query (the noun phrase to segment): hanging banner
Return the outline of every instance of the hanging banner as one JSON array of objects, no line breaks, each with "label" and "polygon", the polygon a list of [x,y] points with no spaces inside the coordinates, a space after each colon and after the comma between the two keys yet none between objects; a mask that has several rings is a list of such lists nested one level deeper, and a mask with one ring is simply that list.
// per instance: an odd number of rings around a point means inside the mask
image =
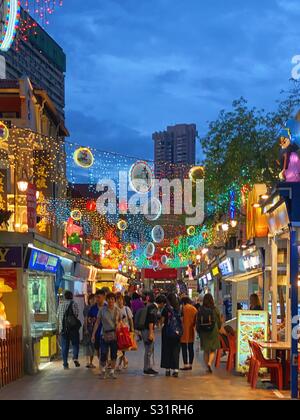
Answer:
[{"label": "hanging banner", "polygon": [[36,189],[35,185],[30,183],[29,185],[28,183],[27,196],[27,217],[28,231],[34,231],[36,227],[37,213],[36,209],[37,209]]}]

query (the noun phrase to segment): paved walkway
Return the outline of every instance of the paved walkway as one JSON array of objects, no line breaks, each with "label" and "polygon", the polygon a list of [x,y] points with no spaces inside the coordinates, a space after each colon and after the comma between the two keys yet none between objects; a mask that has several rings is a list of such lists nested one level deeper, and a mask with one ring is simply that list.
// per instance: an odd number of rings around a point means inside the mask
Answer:
[{"label": "paved walkway", "polygon": [[[85,359],[81,358],[82,366],[79,370],[72,367],[68,372],[61,369],[61,362],[54,362],[47,365],[44,370],[34,377],[26,376],[20,380],[0,390],[0,400],[25,400],[29,399],[36,400],[59,400],[63,399],[80,400],[164,400],[199,400],[228,399],[232,400],[247,399],[254,400],[259,399],[277,399],[281,397],[280,393],[276,395],[273,390],[262,389],[252,390],[248,384],[246,378],[227,373],[224,365],[212,375],[207,375],[204,368],[199,361],[201,356],[197,352],[194,372],[182,373],[178,379],[165,377],[164,372],[160,370],[160,377],[146,377],[142,376],[143,347],[141,345],[139,351],[129,353],[129,369],[120,373],[117,380],[109,379],[105,381],[98,379],[98,370],[91,371],[85,368]],[[158,342],[155,356],[157,369],[159,363],[160,351]],[[288,392],[284,395],[288,398]]]}]

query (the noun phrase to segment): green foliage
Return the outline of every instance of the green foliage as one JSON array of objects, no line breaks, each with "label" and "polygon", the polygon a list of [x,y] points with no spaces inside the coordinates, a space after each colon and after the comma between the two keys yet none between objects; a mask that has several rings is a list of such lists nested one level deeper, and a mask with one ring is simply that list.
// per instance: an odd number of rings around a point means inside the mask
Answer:
[{"label": "green foliage", "polygon": [[[247,101],[243,97],[233,102],[231,112],[221,111],[217,120],[210,123],[207,135],[200,140],[205,157],[204,163],[206,170],[205,188],[206,200],[210,209],[209,213],[220,215],[228,212],[229,198],[229,192],[233,187],[236,192],[245,184],[264,183],[271,185],[277,180],[280,170],[277,162],[279,153],[278,133],[288,119],[293,116],[300,104],[300,87],[298,82],[293,82],[294,84],[288,92],[282,92],[282,99],[278,101],[276,111],[268,112],[254,108],[249,108]],[[237,200],[241,199],[237,194]]]}]

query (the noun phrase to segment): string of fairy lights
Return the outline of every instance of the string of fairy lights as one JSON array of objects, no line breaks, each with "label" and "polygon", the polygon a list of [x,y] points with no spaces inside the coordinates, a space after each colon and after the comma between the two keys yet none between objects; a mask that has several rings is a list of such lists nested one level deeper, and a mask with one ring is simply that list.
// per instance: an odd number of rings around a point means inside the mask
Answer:
[{"label": "string of fairy lights", "polygon": [[[195,261],[200,251],[216,240],[215,222],[210,221],[201,226],[193,226],[185,227],[183,223],[162,222],[160,217],[150,220],[142,214],[122,214],[118,206],[115,214],[100,215],[97,210],[97,184],[101,178],[109,179],[118,183],[119,172],[129,174],[132,167],[140,159],[120,153],[101,150],[94,147],[86,147],[76,143],[65,141],[61,138],[54,138],[13,126],[9,130],[9,140],[4,147],[0,147],[0,160],[8,162],[20,179],[24,174],[33,179],[38,189],[42,192],[41,213],[43,222],[67,230],[72,225],[76,228],[65,241],[76,249],[80,244],[80,235],[84,236],[88,245],[87,252],[94,254],[95,250],[101,249],[101,241],[107,237],[107,232],[114,231],[117,239],[115,246],[110,248],[111,239],[106,240],[106,253],[102,254],[102,261],[107,260],[107,265],[115,264],[133,265],[139,268],[183,267]],[[209,203],[206,207],[206,214],[214,214],[218,208],[227,205],[234,218],[234,208],[238,208],[242,198],[242,192],[237,184],[232,183],[230,191],[224,192],[217,203]],[[55,183],[60,186],[61,193],[55,197],[49,189],[49,183]],[[76,196],[78,186],[85,185],[84,196]],[[152,170],[155,166],[153,161],[147,159],[144,163]],[[230,234],[230,228],[227,232],[222,231],[223,238]],[[168,164],[167,174],[173,166],[178,167],[178,165]],[[163,235],[160,239],[156,238],[157,234]],[[66,186],[70,186],[66,194]],[[187,169],[184,164],[181,169]]]}]

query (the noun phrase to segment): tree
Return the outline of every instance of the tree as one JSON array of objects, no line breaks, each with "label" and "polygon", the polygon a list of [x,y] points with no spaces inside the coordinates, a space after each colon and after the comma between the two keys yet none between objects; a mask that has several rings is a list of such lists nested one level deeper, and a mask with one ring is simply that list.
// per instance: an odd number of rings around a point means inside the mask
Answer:
[{"label": "tree", "polygon": [[[228,212],[229,200],[229,191],[233,189],[239,193],[243,185],[258,183],[272,184],[277,180],[280,170],[277,162],[279,152],[278,133],[300,104],[300,87],[298,82],[295,82],[288,92],[282,92],[283,99],[277,102],[277,109],[271,113],[255,108],[249,109],[247,101],[243,98],[233,102],[233,109],[228,112],[223,110],[216,121],[210,122],[208,133],[200,140],[205,157],[204,163],[206,172],[205,183],[206,200],[208,213],[217,217]],[[241,198],[236,193],[236,199]]]}]

